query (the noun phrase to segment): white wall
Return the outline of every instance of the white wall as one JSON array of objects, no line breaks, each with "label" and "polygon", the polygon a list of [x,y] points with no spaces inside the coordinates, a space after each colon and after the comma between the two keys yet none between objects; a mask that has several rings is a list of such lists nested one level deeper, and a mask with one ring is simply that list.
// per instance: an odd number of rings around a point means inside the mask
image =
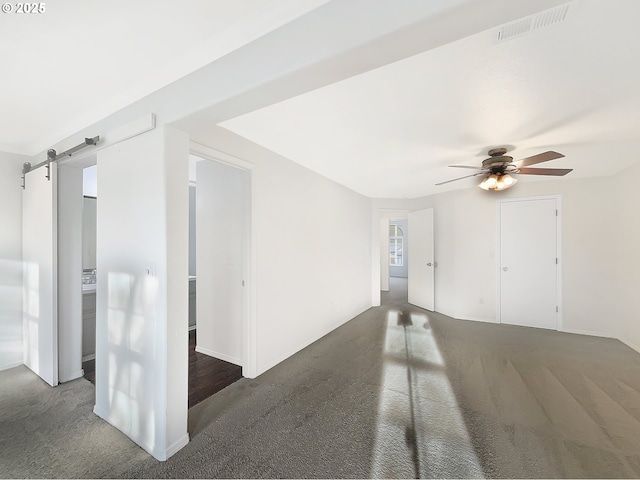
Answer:
[{"label": "white wall", "polygon": [[188,180],[190,142],[188,134],[168,126],[164,126],[164,159],[166,195],[165,199],[166,223],[164,233],[167,239],[167,248],[165,254],[167,265],[167,310],[165,347],[167,352],[166,376],[163,384],[167,397],[167,407],[164,412],[166,425],[165,448],[165,458],[168,458],[189,442],[187,430],[188,412],[188,382],[189,372],[188,327],[189,300],[188,283],[189,224],[189,203]]},{"label": "white wall", "polygon": [[189,275],[196,275],[196,250],[197,252],[196,243],[196,187],[190,184],[189,189]]},{"label": "white wall", "polygon": [[82,221],[83,217],[83,169],[62,164],[58,169],[58,310],[58,356],[59,381],[65,382],[82,376],[82,257],[79,253],[83,251]]},{"label": "white wall", "polygon": [[83,169],[83,195],[91,197],[97,197],[97,165],[93,165]]},{"label": "white wall", "polygon": [[252,163],[253,246],[255,253],[255,291],[257,374],[262,373],[371,306],[371,200],[221,128],[214,128],[193,139],[198,142],[228,153]]},{"label": "white wall", "polygon": [[197,259],[198,273],[196,287],[197,320],[196,351],[239,365],[243,365],[243,344],[242,340],[243,324],[243,257],[245,250],[245,203],[249,186],[248,172],[218,162],[204,160],[197,163],[197,200],[196,217]]},{"label": "white wall", "polygon": [[96,251],[97,247],[96,236],[97,208],[97,198],[87,197],[83,197],[82,202],[81,222],[82,240],[81,248],[82,254],[82,269],[96,269]]},{"label": "white wall", "polygon": [[640,296],[638,291],[640,286],[640,216],[637,209],[640,204],[640,165],[636,165],[616,176],[611,188],[615,191],[607,214],[611,217],[615,218],[616,226],[615,230],[608,232],[601,232],[598,241],[606,244],[607,254],[606,260],[609,264],[612,257],[616,259],[615,277],[618,297],[617,302],[617,313],[603,317],[602,321],[613,321],[620,339],[640,352]]},{"label": "white wall", "polygon": [[496,322],[496,250],[497,220],[496,199],[558,194],[562,195],[562,327],[565,331],[615,337],[637,347],[640,343],[637,320],[640,316],[640,304],[636,290],[640,282],[640,255],[636,247],[640,244],[640,226],[635,208],[640,200],[637,184],[640,180],[640,166],[613,177],[521,183],[502,194],[473,189],[460,190],[414,200],[374,200],[374,208],[408,208],[412,210],[433,207],[435,217],[436,291],[435,310],[457,318]]},{"label": "white wall", "polygon": [[[373,201],[375,222],[377,218],[388,216],[387,210],[417,210],[425,208],[434,208],[434,251],[437,264],[435,271],[435,310],[453,317],[491,321],[495,320],[495,282],[494,261],[489,257],[495,251],[495,203],[493,199],[479,196],[472,190],[468,190],[410,200],[391,200],[377,199]],[[373,290],[373,304],[380,304],[380,293]],[[471,305],[469,287],[473,290],[475,304]],[[485,297],[485,303],[481,306],[476,298]],[[468,278],[466,270],[472,271],[472,277]]]},{"label": "white wall", "polygon": [[0,152],[0,330],[0,370],[13,367],[23,363],[22,329],[23,323],[22,312],[23,308],[22,297],[22,201],[21,175],[22,164],[30,159],[24,156]]},{"label": "white wall", "polygon": [[154,130],[101,150],[98,154],[98,189],[100,196],[98,207],[97,239],[98,247],[97,263],[96,374],[96,413],[126,434],[156,458],[163,461],[188,442],[187,427],[188,346],[187,325],[188,309],[188,136],[164,125]]}]

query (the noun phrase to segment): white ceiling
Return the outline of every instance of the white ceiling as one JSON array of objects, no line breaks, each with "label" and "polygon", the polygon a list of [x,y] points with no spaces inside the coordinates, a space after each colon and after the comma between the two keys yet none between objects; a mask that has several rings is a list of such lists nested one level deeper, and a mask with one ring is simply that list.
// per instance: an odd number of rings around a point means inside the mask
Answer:
[{"label": "white ceiling", "polygon": [[[466,171],[446,167],[452,164],[479,165],[490,147],[506,145],[516,159],[549,150],[561,151],[567,157],[539,166],[575,169],[564,179],[614,174],[640,161],[640,30],[636,22],[640,16],[640,3],[636,0],[579,0],[571,4],[567,20],[500,43],[496,41],[497,27],[224,122],[220,125],[352,189],[370,197],[411,198],[476,185],[477,179],[468,179],[438,187],[433,184],[464,175]],[[551,177],[519,176],[521,181],[547,180]],[[457,14],[466,21],[464,7]]]},{"label": "white ceiling", "polygon": [[[192,0],[179,4],[165,0],[59,0],[47,3],[45,14],[0,14],[0,62],[4,66],[0,80],[0,150],[33,155],[171,83],[149,108],[155,112],[166,104],[208,106],[215,114],[195,115],[190,132],[265,105],[274,104],[223,122],[222,126],[361,193],[374,197],[410,198],[476,185],[477,179],[467,179],[435,188],[434,184],[468,172],[446,167],[451,164],[478,165],[492,146],[507,145],[515,159],[552,149],[565,153],[567,157],[540,166],[575,168],[566,179],[612,174],[640,161],[640,61],[640,30],[636,26],[640,8],[638,0],[575,0],[565,21],[498,44],[495,39],[499,24],[559,3],[563,0],[449,0],[403,0],[390,7],[386,0],[242,0]],[[187,81],[186,75],[206,65],[218,64],[216,87],[208,75]],[[221,104],[215,95],[203,104],[203,92],[225,90],[235,103]],[[263,36],[263,46],[244,50],[244,58],[227,54]],[[268,46],[279,42],[292,48],[269,54]],[[279,28],[311,11],[296,28]],[[280,102],[283,98],[336,81],[331,85]],[[309,68],[300,75],[290,75],[296,62]],[[520,176],[521,181],[550,180],[546,177]],[[264,36],[277,29],[281,35]],[[269,83],[280,75],[283,81]]]},{"label": "white ceiling", "polygon": [[46,149],[56,142],[99,120],[319,6],[329,0],[190,0],[183,2],[164,0],[56,0],[44,3],[46,12],[38,14],[1,13],[0,24],[0,150],[31,155]]}]

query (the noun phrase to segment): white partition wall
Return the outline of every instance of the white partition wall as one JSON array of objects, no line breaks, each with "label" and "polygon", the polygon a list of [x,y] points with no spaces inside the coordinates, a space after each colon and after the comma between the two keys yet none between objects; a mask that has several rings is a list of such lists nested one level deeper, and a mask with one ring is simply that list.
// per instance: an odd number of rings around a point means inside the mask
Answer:
[{"label": "white partition wall", "polygon": [[57,222],[56,216],[57,202],[56,195],[57,191],[56,164],[50,164],[50,179],[46,178],[47,169],[43,167],[26,174],[26,187],[23,193],[23,227],[22,231],[23,269],[23,363],[53,387],[58,384],[57,289]]},{"label": "white partition wall", "polygon": [[0,293],[0,370],[11,368],[23,364],[23,341],[22,262],[21,258],[22,246],[22,201],[23,191],[20,185],[20,179],[22,164],[30,159],[23,156],[0,152],[0,226]]},{"label": "white partition wall", "polygon": [[98,189],[100,193],[97,220],[96,397],[95,413],[119,429],[159,460],[165,460],[187,443],[188,357],[188,165],[189,142],[187,134],[162,125],[154,130],[101,150],[98,154]]},{"label": "white partition wall", "polygon": [[[202,153],[211,158],[221,158],[234,164],[233,158],[251,166],[251,189],[250,276],[247,288],[251,296],[247,340],[247,358],[248,376],[259,375],[354,317],[371,306],[372,251],[371,200],[362,196],[278,155],[219,128],[214,128],[196,140],[201,146],[193,153]],[[252,370],[252,354],[256,365]],[[203,145],[216,146],[214,150]],[[203,246],[197,245],[198,254]],[[201,273],[198,263],[198,278]]]}]

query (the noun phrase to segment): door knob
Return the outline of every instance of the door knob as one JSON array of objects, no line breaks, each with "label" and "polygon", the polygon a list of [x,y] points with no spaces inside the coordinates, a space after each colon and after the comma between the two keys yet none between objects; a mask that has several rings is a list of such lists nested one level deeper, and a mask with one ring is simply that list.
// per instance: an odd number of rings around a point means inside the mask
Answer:
[{"label": "door knob", "polygon": [[503,271],[506,271],[504,272],[508,271],[508,267],[503,267]]},{"label": "door knob", "polygon": [[430,266],[428,267],[432,266],[432,264],[430,261],[428,264],[427,262],[427,266]]}]

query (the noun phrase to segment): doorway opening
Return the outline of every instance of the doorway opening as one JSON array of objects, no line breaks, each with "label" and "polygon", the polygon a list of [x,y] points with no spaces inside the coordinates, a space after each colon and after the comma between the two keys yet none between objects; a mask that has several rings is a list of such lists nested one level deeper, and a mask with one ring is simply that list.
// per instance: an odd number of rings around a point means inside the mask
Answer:
[{"label": "doorway opening", "polygon": [[249,261],[249,237],[251,196],[250,185],[250,170],[203,156],[191,154],[190,158],[189,271],[189,407],[193,406],[243,377],[243,371],[246,367],[247,347],[247,320],[249,296],[247,292]]},{"label": "doorway opening", "polygon": [[[407,265],[407,280],[408,302],[430,311],[435,311],[435,273],[436,263],[434,257],[434,208],[409,211],[379,209],[378,214],[379,235],[374,241],[374,251],[379,263],[379,270],[374,269],[372,305],[380,305],[381,293],[390,291],[390,269],[394,266],[389,263],[399,263],[398,256],[398,238],[399,230],[393,227],[401,220],[406,219],[406,232],[411,232],[411,237],[403,238],[402,251],[402,263]],[[378,291],[374,290],[379,285]]]},{"label": "doorway opening", "polygon": [[407,302],[408,276],[408,218],[404,217],[394,218],[388,220],[388,247],[387,251],[388,273],[388,293],[386,296],[387,301],[391,300],[401,302]]},{"label": "doorway opening", "polygon": [[97,275],[97,164],[83,169],[82,230],[82,360],[83,377],[95,385],[95,358],[96,336],[96,297]]},{"label": "doorway opening", "polygon": [[[379,284],[378,293],[378,301],[376,302],[374,297],[374,304],[379,304],[379,298],[380,292],[388,292],[390,289],[390,277],[400,276],[406,268],[407,238],[405,234],[408,230],[406,224],[408,216],[408,211],[400,210],[390,210],[380,209],[378,214],[379,228],[379,237],[378,241],[379,253],[379,281],[375,283]],[[400,233],[401,230],[403,239],[394,238],[392,241],[392,233]],[[395,225],[400,225],[400,231],[394,228]]]},{"label": "doorway opening", "polygon": [[95,368],[95,354],[96,332],[95,326],[96,270],[97,245],[96,238],[97,212],[97,157],[95,151],[59,161],[57,167],[57,243],[56,247],[58,272],[56,280],[57,286],[58,375],[61,383],[85,376],[85,371],[90,377]]},{"label": "doorway opening", "polygon": [[[389,277],[400,278],[406,279],[408,276],[408,251],[407,247],[408,243],[408,218],[402,218],[400,219],[390,219],[388,231],[389,239]],[[394,286],[390,283],[390,289]]]}]

